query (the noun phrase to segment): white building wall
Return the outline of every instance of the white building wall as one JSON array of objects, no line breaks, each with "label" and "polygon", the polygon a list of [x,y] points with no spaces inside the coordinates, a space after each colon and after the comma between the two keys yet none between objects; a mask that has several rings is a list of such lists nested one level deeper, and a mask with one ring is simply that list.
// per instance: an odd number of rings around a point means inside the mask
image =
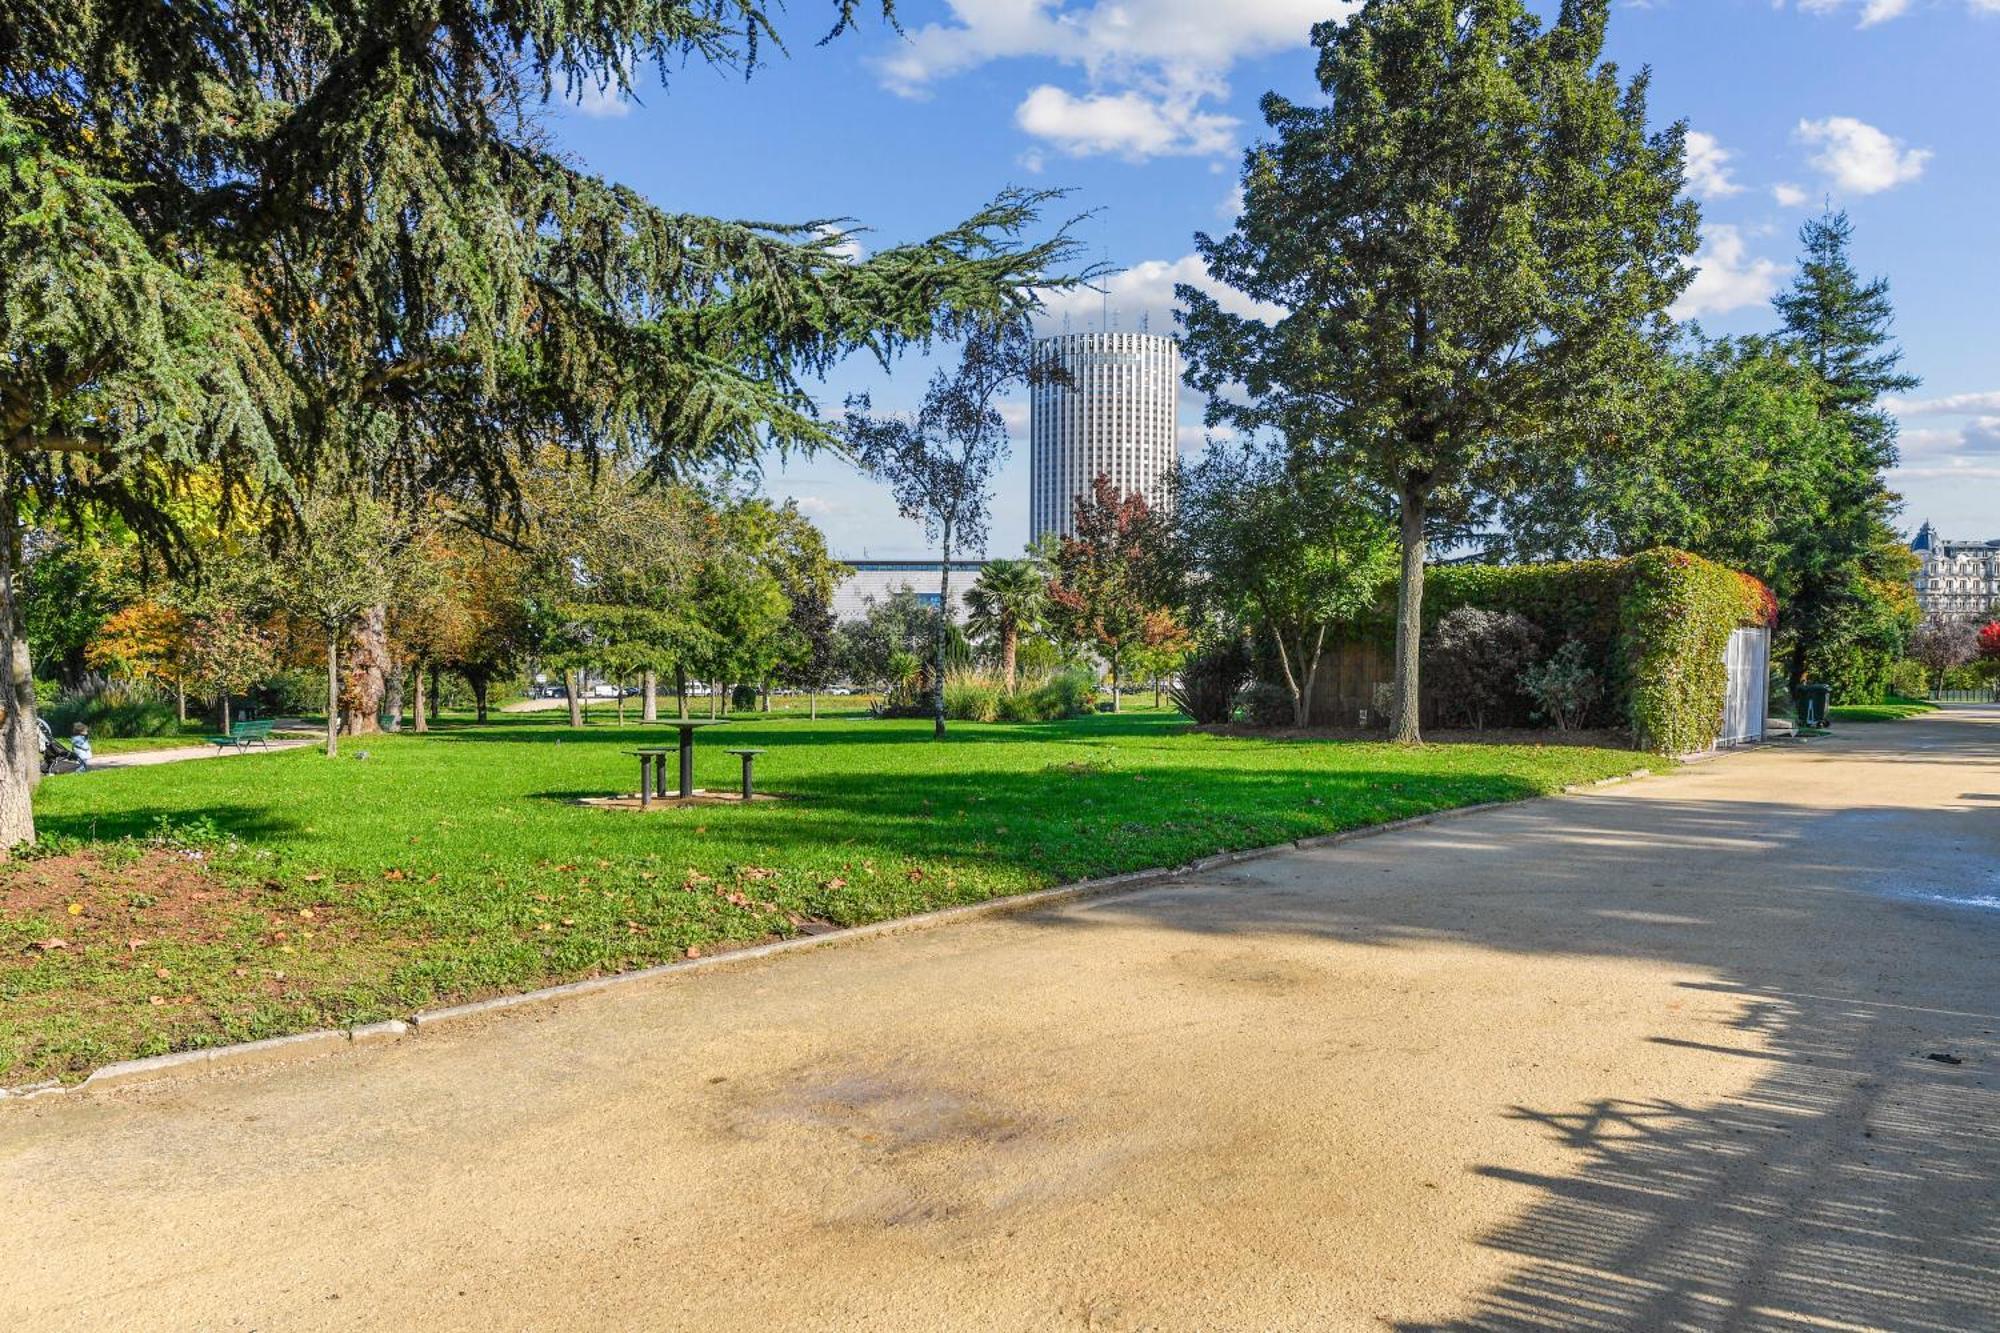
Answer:
[{"label": "white building wall", "polygon": [[1075,501],[1088,495],[1095,477],[1105,474],[1123,493],[1141,493],[1155,509],[1169,507],[1168,479],[1176,458],[1177,391],[1180,375],[1178,345],[1171,337],[1141,333],[1106,332],[1056,335],[1038,340],[1037,350],[1069,372],[1070,384],[1041,384],[1031,392],[1031,541],[1046,533],[1073,534]]},{"label": "white building wall", "polygon": [[[863,618],[869,600],[885,601],[904,588],[915,593],[928,604],[936,605],[942,568],[941,563],[934,561],[857,559],[840,562],[856,572],[836,586],[832,608],[837,621]],[[985,561],[975,558],[968,560],[953,559],[951,589],[958,624],[964,625],[968,612],[964,597],[984,566]]]}]

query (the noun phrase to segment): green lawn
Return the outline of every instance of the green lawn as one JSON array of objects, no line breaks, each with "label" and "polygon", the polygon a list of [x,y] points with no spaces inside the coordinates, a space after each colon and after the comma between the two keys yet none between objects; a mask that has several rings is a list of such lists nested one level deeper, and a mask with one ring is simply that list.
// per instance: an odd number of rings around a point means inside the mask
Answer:
[{"label": "green lawn", "polygon": [[1143,711],[1050,725],[956,726],[946,743],[932,743],[927,722],[747,718],[699,733],[697,783],[727,788],[737,771],[724,746],[764,745],[758,778],[785,801],[634,812],[578,807],[573,799],[635,788],[633,745],[669,743],[671,731],[599,724],[572,731],[558,714],[511,715],[492,724],[345,741],[338,761],[309,749],[50,778],[36,796],[44,855],[0,870],[0,1083],[79,1073],[112,1059],[399,1015],[428,1005],[638,967],[829,923],[860,923],[1472,803],[1528,796],[1634,768],[1632,752],[1575,747],[1441,745],[1408,752],[1388,745],[1228,738],[1194,732],[1171,713]]},{"label": "green lawn", "polygon": [[1835,722],[1870,723],[1902,720],[1938,710],[1937,706],[1928,702],[1904,698],[1894,698],[1887,702],[1876,704],[1835,705],[1829,708],[1829,720]]}]

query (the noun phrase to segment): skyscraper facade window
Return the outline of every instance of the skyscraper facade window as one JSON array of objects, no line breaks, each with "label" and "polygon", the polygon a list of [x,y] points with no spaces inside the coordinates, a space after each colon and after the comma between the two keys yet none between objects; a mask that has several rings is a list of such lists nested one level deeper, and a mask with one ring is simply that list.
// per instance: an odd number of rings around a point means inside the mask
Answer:
[{"label": "skyscraper facade window", "polygon": [[1146,333],[1102,332],[1056,335],[1038,340],[1037,353],[1067,371],[1068,384],[1038,384],[1031,393],[1031,471],[1030,538],[1073,535],[1076,501],[1089,495],[1094,478],[1103,474],[1124,494],[1138,493],[1157,509],[1170,505],[1169,478],[1175,461],[1177,398],[1180,369],[1178,347],[1174,338]]}]

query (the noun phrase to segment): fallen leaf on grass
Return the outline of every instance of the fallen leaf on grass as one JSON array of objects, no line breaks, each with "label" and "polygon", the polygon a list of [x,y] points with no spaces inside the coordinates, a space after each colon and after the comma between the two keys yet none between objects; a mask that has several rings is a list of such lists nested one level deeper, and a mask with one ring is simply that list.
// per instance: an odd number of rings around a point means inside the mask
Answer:
[{"label": "fallen leaf on grass", "polygon": [[79,902],[73,902],[68,905],[67,911],[70,916],[80,916],[85,910],[83,904]]},{"label": "fallen leaf on grass", "polygon": [[318,872],[303,875],[302,880],[306,883],[318,883],[323,881],[326,877],[325,873]]},{"label": "fallen leaf on grass", "polygon": [[29,947],[33,950],[48,952],[68,949],[68,942],[61,938],[52,937],[47,939],[33,942]]},{"label": "fallen leaf on grass", "polygon": [[698,947],[690,946],[685,951],[685,956],[690,959],[698,958],[702,956],[701,951]]},{"label": "fallen leaf on grass", "polygon": [[835,877],[824,882],[823,887],[828,890],[837,892],[847,887],[847,882],[844,878]]},{"label": "fallen leaf on grass", "polygon": [[406,873],[401,869],[397,868],[386,871],[383,875],[383,879],[389,881],[404,881],[407,877]]}]

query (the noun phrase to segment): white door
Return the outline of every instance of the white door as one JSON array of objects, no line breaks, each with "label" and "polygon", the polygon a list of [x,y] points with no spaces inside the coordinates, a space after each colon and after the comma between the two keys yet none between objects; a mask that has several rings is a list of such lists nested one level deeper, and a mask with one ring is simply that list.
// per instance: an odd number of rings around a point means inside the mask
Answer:
[{"label": "white door", "polygon": [[1731,633],[1725,652],[1728,679],[1722,728],[1717,740],[1718,746],[1736,745],[1763,739],[1768,700],[1769,630],[1765,628],[1739,628]]}]

